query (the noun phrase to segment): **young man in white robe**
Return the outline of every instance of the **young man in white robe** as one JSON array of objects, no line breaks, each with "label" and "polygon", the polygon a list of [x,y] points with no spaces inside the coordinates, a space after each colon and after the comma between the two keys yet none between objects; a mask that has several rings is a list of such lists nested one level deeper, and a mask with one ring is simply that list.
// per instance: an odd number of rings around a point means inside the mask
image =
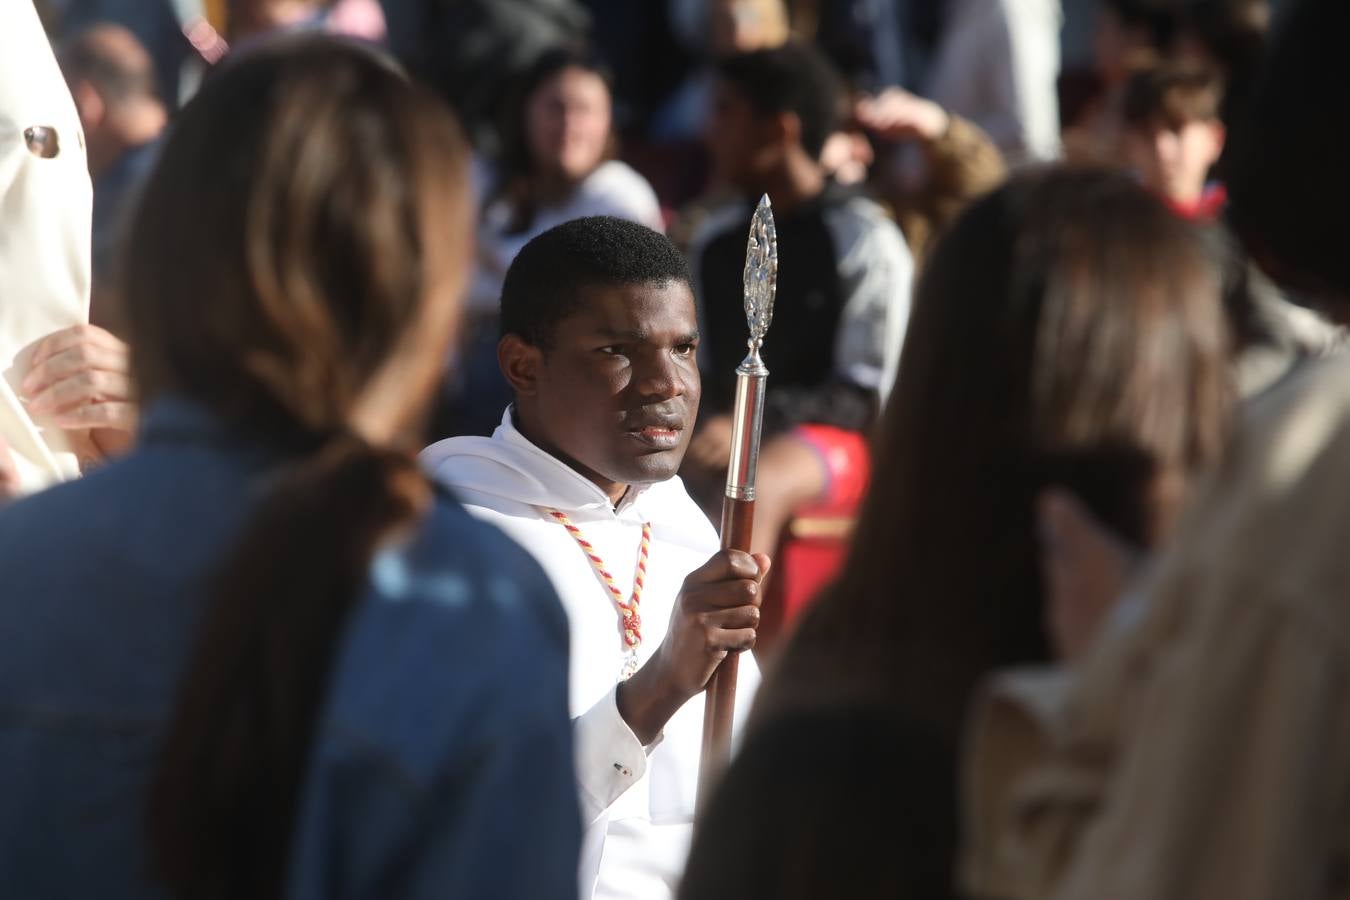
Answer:
[{"label": "young man in white robe", "polygon": [[[581,897],[659,900],[674,894],[687,852],[698,776],[704,686],[722,658],[753,646],[767,556],[720,550],[716,533],[677,476],[699,407],[698,328],[687,263],[667,238],[643,226],[606,216],[564,223],[533,240],[519,253],[504,279],[499,362],[516,398],[491,438],[453,437],[423,451],[429,474],[455,491],[471,513],[501,528],[539,559],[562,598],[571,626],[571,704],[576,736],[579,790],[587,829],[580,867]],[[741,659],[738,712],[745,713],[759,673],[748,653]]]},{"label": "young man in white robe", "polygon": [[0,5],[0,210],[0,381],[0,491],[29,490],[79,474],[77,461],[62,433],[36,424],[18,395],[27,360],[15,361],[20,352],[38,338],[85,320],[88,314],[92,191],[79,117],[31,0],[12,0]]}]

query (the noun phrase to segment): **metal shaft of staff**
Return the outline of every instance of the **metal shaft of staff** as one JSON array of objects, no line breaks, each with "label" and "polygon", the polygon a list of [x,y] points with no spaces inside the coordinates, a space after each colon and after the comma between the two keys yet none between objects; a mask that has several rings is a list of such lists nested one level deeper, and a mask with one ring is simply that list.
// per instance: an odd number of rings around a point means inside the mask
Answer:
[{"label": "metal shaft of staff", "polygon": [[[762,198],[752,218],[744,278],[745,306],[750,334],[748,356],[738,365],[732,440],[720,530],[722,548],[750,551],[755,499],[755,489],[765,392],[768,371],[758,353],[772,318],[773,303],[776,291],[777,259],[776,233],[767,195]],[[719,666],[707,686],[699,785],[699,804],[704,802],[728,763],[734,713],[739,656],[732,652]]]}]

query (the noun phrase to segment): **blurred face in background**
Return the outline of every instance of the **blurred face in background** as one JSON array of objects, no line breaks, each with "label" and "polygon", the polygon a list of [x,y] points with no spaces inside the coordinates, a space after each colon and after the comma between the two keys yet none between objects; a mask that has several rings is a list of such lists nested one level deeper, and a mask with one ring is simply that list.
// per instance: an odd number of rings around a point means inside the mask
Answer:
[{"label": "blurred face in background", "polygon": [[228,20],[228,30],[234,40],[297,24],[332,4],[323,0],[233,0],[227,4]]},{"label": "blurred face in background", "polygon": [[530,97],[526,107],[526,135],[531,156],[537,168],[547,174],[558,176],[569,182],[580,182],[604,161],[609,148],[612,121],[611,98],[607,85],[597,73],[568,66],[539,86]]},{"label": "blurred face in background", "polygon": [[1224,144],[1224,127],[1216,120],[1196,120],[1180,123],[1157,120],[1145,126],[1128,129],[1125,136],[1125,147],[1128,164],[1135,170],[1146,187],[1169,200],[1180,203],[1192,203],[1201,198],[1209,171],[1219,157]]},{"label": "blurred face in background", "polygon": [[709,5],[710,49],[716,58],[781,46],[789,37],[788,15],[781,0],[714,0]]},{"label": "blurred face in background", "polygon": [[704,140],[712,159],[714,176],[719,183],[735,187],[755,189],[760,174],[772,166],[775,144],[772,134],[773,117],[759,115],[743,92],[725,81],[719,80],[715,87],[711,112],[705,127]]}]

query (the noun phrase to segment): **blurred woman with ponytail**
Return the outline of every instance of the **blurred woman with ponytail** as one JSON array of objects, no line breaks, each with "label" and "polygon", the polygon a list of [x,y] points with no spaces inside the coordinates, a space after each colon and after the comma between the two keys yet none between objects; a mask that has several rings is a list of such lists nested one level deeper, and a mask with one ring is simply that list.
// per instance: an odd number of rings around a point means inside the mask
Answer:
[{"label": "blurred woman with ponytail", "polygon": [[207,898],[575,897],[579,829],[566,705],[566,624],[554,593],[529,556],[426,484],[414,463],[424,411],[455,333],[472,240],[464,142],[450,115],[373,52],[316,37],[260,48],[214,76],[178,119],[135,218],[123,273],[137,390],[144,410],[137,451],[87,478],[17,502],[0,514],[0,863],[6,895]]}]

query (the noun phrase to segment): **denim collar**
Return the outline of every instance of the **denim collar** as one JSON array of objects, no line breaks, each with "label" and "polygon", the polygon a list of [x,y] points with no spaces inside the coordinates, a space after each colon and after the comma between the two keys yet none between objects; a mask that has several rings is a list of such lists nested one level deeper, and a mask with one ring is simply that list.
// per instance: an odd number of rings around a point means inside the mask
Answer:
[{"label": "denim collar", "polygon": [[271,464],[302,456],[313,449],[312,439],[297,432],[290,435],[248,423],[233,422],[199,402],[180,395],[168,395],[155,399],[142,415],[138,435],[138,445],[144,448],[189,445],[216,451],[226,455],[243,456],[259,465]]}]

